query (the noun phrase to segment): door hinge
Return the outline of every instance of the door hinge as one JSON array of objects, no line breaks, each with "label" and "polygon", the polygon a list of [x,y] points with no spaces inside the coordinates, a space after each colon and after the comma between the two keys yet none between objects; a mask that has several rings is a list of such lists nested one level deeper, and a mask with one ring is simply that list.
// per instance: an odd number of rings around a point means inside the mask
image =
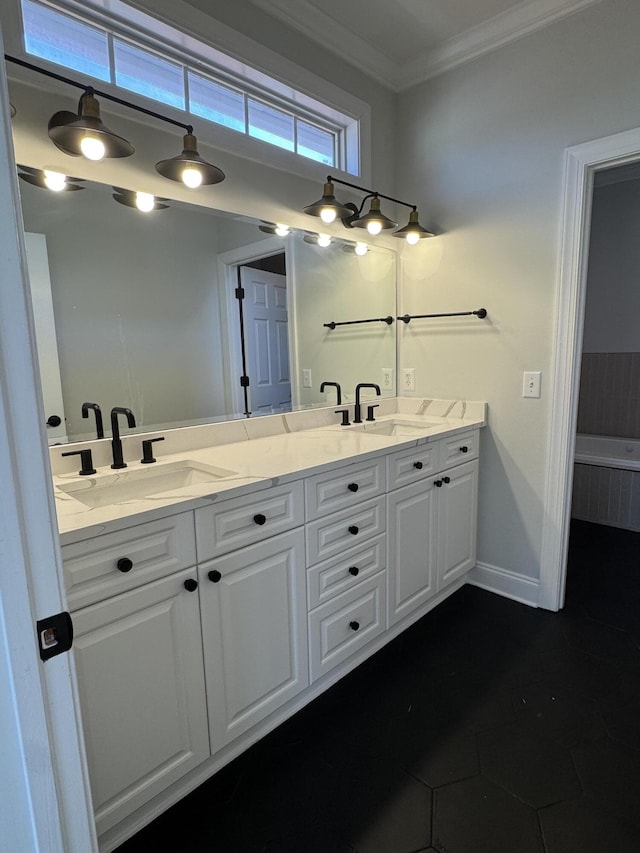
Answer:
[{"label": "door hinge", "polygon": [[245,292],[244,288],[240,287],[239,287],[235,289],[235,298],[239,300],[243,300],[245,296]]},{"label": "door hinge", "polygon": [[249,376],[245,375],[240,377],[240,386],[243,387],[249,387],[250,383],[250,379]]},{"label": "door hinge", "polygon": [[67,611],[36,621],[39,650],[41,659],[45,661],[57,655],[70,650],[73,640],[73,625],[71,617]]}]

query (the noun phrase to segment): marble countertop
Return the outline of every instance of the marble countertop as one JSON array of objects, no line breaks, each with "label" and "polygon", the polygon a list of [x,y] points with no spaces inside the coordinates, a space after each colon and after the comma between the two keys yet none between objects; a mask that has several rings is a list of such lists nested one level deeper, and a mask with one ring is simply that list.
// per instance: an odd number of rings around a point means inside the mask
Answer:
[{"label": "marble countertop", "polygon": [[[386,412],[373,423],[344,427],[334,424],[322,425],[323,415],[315,416],[320,425],[315,425],[306,412],[307,425],[292,431],[288,422],[291,415],[255,419],[253,428],[257,436],[248,439],[187,449],[161,455],[156,452],[165,442],[153,445],[158,461],[151,466],[132,460],[122,472],[112,470],[109,465],[98,467],[95,475],[79,477],[77,469],[72,473],[54,473],[53,479],[57,516],[62,545],[156,518],[209,505],[214,501],[237,496],[308,476],[315,473],[385,455],[389,452],[423,444],[470,429],[478,429],[486,424],[486,406],[482,404],[464,404],[454,412],[451,407],[439,407],[442,414],[426,413],[424,402],[422,407],[411,406],[409,411]],[[132,498],[102,506],[88,506],[82,500],[82,491],[76,492],[78,499],[63,489],[89,490],[109,478],[113,481],[154,476],[167,467],[186,464],[222,469],[232,473],[210,482],[196,482],[149,496]],[[400,434],[386,435],[375,432],[401,419]],[[276,423],[268,424],[276,417],[283,426],[276,432]]]}]

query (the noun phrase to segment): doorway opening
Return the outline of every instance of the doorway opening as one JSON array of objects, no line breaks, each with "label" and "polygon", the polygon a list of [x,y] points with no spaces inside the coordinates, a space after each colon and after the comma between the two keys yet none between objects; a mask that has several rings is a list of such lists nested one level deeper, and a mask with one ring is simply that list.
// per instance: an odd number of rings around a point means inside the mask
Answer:
[{"label": "doorway opening", "polygon": [[640,161],[640,128],[632,130],[571,148],[566,151],[561,266],[555,315],[557,319],[554,348],[554,375],[549,454],[539,593],[539,606],[558,611],[564,603],[571,515],[571,503],[587,288],[587,279],[595,175],[618,166],[629,166]]}]

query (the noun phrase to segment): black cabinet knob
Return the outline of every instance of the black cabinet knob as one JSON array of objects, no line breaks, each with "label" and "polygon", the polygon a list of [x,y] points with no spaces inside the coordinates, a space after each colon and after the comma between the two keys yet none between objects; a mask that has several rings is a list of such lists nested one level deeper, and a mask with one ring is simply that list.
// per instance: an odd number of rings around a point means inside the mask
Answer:
[{"label": "black cabinet knob", "polygon": [[423,463],[420,461],[418,461],[413,463],[414,468],[421,470],[423,467]]},{"label": "black cabinet knob", "polygon": [[208,572],[208,578],[211,582],[216,583],[220,582],[222,577],[221,573],[217,570],[212,570]]},{"label": "black cabinet knob", "polygon": [[263,513],[258,513],[253,516],[253,518],[254,522],[258,525],[264,525],[266,522],[266,517]]},{"label": "black cabinet knob", "polygon": [[129,558],[125,557],[117,560],[116,565],[117,569],[122,572],[125,573],[129,572],[133,567],[133,561]]},{"label": "black cabinet knob", "polygon": [[355,566],[350,566],[348,570],[351,575],[355,577],[359,574],[359,569],[358,567],[354,565]]},{"label": "black cabinet knob", "polygon": [[448,484],[451,482],[450,477],[446,476],[445,476],[441,479],[443,479],[443,483]]},{"label": "black cabinet knob", "polygon": [[440,481],[439,479],[434,481],[434,486],[438,487],[438,488],[442,487],[443,483],[441,479]]},{"label": "black cabinet knob", "polygon": [[198,581],[192,578],[190,578],[184,581],[184,588],[189,592],[194,592],[198,587]]},{"label": "black cabinet knob", "polygon": [[469,446],[464,445],[459,448],[459,451],[462,453],[467,453],[469,448],[467,447]]},{"label": "black cabinet knob", "polygon": [[60,416],[56,415],[52,415],[47,418],[46,425],[50,427],[56,427],[60,426],[61,422],[62,422]]},{"label": "black cabinet knob", "polygon": [[349,627],[354,631],[358,631],[360,627],[360,626],[359,622],[355,620],[351,621],[350,620]]},{"label": "black cabinet knob", "polygon": [[348,532],[353,535],[357,535],[359,531],[359,530],[358,526],[354,525],[350,525],[348,528]]},{"label": "black cabinet knob", "polygon": [[352,492],[354,493],[358,491],[360,486],[356,483],[349,483],[348,485],[348,489]]}]

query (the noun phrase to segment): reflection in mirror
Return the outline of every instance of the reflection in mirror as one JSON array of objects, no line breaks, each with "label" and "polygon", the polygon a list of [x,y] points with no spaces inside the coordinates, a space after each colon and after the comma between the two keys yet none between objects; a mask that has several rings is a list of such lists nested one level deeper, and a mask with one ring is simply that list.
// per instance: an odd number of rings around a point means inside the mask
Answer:
[{"label": "reflection in mirror", "polygon": [[[51,442],[94,439],[93,420],[81,418],[82,403],[97,402],[106,413],[116,404],[133,409],[140,432],[321,405],[332,405],[336,400],[333,386],[320,393],[321,382],[339,382],[348,401],[358,381],[383,382],[383,369],[395,368],[395,327],[381,323],[325,328],[324,323],[395,314],[395,253],[373,247],[365,256],[357,256],[350,245],[335,241],[325,249],[305,241],[299,232],[282,238],[261,231],[257,221],[169,200],[167,208],[146,214],[113,201],[113,187],[88,183],[83,193],[55,193],[20,182],[25,232],[44,236],[27,239],[31,281],[50,282],[55,328],[43,335],[36,304],[37,337],[45,399],[54,373],[63,397],[60,403],[45,403],[47,416],[59,414],[62,428],[49,432]],[[245,293],[241,306],[235,297],[240,283]],[[60,372],[55,368],[55,338]],[[395,390],[386,383],[384,393],[391,395]],[[240,379],[249,375],[248,390]]]}]

